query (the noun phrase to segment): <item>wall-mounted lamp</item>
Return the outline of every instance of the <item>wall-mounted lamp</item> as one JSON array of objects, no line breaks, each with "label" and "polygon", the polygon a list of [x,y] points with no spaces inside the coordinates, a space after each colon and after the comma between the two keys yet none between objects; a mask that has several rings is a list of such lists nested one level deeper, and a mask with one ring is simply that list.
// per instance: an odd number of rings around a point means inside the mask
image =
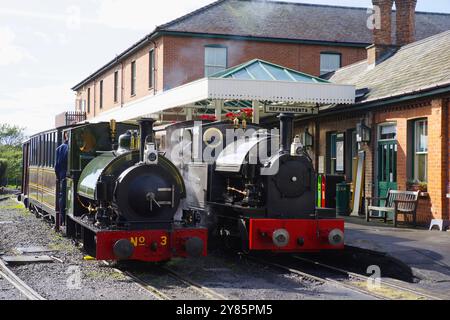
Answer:
[{"label": "wall-mounted lamp", "polygon": [[309,128],[307,127],[306,126],[304,134],[303,143],[305,148],[309,148],[313,147],[313,135],[309,133]]},{"label": "wall-mounted lamp", "polygon": [[357,136],[356,138],[358,143],[369,143],[371,139],[371,128],[370,128],[365,124],[365,120],[363,119],[361,119],[360,123],[358,123],[356,127],[356,132]]}]

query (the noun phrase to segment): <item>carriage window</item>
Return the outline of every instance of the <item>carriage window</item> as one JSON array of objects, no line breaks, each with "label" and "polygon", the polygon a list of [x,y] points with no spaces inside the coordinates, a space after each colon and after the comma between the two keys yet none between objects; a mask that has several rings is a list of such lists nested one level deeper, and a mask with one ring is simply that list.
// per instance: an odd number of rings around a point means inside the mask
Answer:
[{"label": "carriage window", "polygon": [[37,137],[36,136],[33,140],[34,144],[33,142],[34,147],[33,145],[34,151],[34,165],[37,165],[38,155],[37,141]]},{"label": "carriage window", "polygon": [[30,143],[30,165],[33,165],[33,158],[34,154],[33,149],[33,140],[31,140]]},{"label": "carriage window", "polygon": [[32,141],[32,150],[33,152],[32,163],[34,166],[36,162],[35,158],[36,160],[36,153],[35,138],[33,138]]},{"label": "carriage window", "polygon": [[56,151],[57,139],[57,135],[55,131],[53,134],[52,152],[52,167],[55,167],[56,157]]},{"label": "carriage window", "polygon": [[43,159],[42,163],[44,167],[47,166],[47,135],[43,135]]},{"label": "carriage window", "polygon": [[48,168],[49,167],[50,159],[49,160],[50,156],[49,148],[50,144],[50,134],[47,134],[46,137],[46,142],[45,147],[46,145],[45,155],[46,159],[45,164]]}]

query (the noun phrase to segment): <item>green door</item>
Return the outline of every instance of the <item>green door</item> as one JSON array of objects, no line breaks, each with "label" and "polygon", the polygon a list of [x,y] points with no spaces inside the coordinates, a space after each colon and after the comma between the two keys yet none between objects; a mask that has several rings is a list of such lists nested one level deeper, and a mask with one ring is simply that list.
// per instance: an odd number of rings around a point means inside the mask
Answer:
[{"label": "green door", "polygon": [[[388,189],[395,190],[397,189],[397,143],[394,139],[389,141],[378,141],[378,187],[377,193],[379,197],[386,197]],[[384,206],[384,203],[379,204]]]}]

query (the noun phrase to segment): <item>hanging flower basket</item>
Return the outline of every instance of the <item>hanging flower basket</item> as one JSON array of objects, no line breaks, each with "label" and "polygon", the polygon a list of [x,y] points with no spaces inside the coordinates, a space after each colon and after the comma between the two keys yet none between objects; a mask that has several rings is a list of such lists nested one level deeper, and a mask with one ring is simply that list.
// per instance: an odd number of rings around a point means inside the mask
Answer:
[{"label": "hanging flower basket", "polygon": [[210,115],[204,114],[206,115],[201,115],[199,118],[200,120],[205,121],[217,121],[217,119],[215,115]]}]

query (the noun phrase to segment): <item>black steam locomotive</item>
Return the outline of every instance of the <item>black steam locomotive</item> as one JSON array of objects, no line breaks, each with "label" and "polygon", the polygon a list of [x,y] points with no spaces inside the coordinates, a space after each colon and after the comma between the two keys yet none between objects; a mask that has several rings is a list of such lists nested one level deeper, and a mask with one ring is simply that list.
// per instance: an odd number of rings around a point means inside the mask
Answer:
[{"label": "black steam locomotive", "polygon": [[220,122],[195,123],[191,121],[175,124],[165,128],[166,155],[179,169],[186,183],[185,213],[189,216],[189,221],[203,221],[208,227],[211,236],[220,238],[231,244],[238,244],[244,251],[261,250],[289,252],[314,251],[332,249],[344,249],[344,223],[342,219],[337,219],[335,211],[315,208],[315,186],[316,176],[311,160],[297,139],[292,144],[293,116],[283,113],[280,117],[280,134],[270,134],[261,126],[250,124],[244,128],[238,127],[230,121]]},{"label": "black steam locomotive", "polygon": [[[114,122],[108,123],[77,125],[38,134],[24,144],[24,179],[21,198],[27,207],[43,216],[50,218],[59,226],[58,213],[64,208],[59,208],[57,195],[60,191],[54,171],[56,147],[63,142],[61,138],[64,132],[68,138],[68,169],[65,183],[67,187],[65,229],[67,236],[81,240],[87,253],[99,260],[122,260],[165,261],[175,256],[180,257],[206,255],[207,249],[207,229],[198,227],[195,223],[183,221],[181,202],[186,195],[186,189],[182,176],[172,162],[158,152],[154,142],[153,119],[142,119],[139,126]],[[176,214],[181,218],[176,220]]]}]

